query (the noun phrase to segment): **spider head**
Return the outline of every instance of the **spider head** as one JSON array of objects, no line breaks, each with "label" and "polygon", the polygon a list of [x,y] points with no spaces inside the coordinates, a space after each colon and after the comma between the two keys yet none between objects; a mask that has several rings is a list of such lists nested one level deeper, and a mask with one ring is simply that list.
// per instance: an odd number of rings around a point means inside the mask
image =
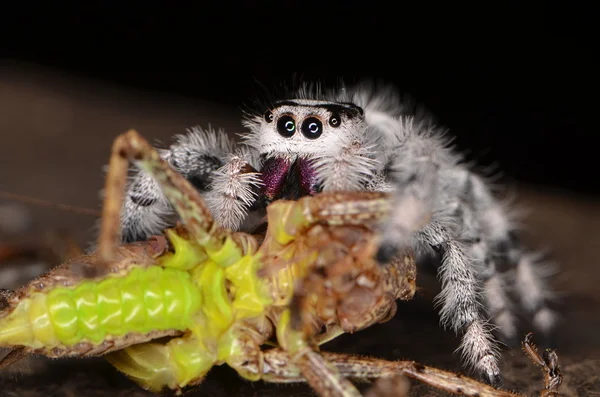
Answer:
[{"label": "spider head", "polygon": [[305,99],[294,99],[276,102],[260,116],[253,117],[245,122],[252,132],[248,139],[249,143],[267,158],[274,157],[284,157],[288,158],[303,157],[313,157],[322,154],[328,148],[341,146],[345,137],[360,130],[361,126],[364,122],[364,112],[362,108],[350,103],[334,102]]}]

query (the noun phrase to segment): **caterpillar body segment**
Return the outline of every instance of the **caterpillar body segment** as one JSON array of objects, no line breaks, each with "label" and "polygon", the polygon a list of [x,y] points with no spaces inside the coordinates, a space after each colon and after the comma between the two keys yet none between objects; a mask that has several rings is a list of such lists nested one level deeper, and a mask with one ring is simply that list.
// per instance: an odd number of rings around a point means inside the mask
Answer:
[{"label": "caterpillar body segment", "polygon": [[155,267],[133,267],[126,276],[112,275],[99,282],[87,280],[73,286],[56,288],[47,292],[35,292],[25,299],[21,300],[10,314],[1,319],[0,344],[21,345],[31,349],[71,347],[81,342],[99,343],[108,338],[115,339],[131,333],[145,334],[152,331],[177,330],[182,331],[188,329],[194,321],[193,316],[200,308],[201,300],[200,291],[185,271]]}]

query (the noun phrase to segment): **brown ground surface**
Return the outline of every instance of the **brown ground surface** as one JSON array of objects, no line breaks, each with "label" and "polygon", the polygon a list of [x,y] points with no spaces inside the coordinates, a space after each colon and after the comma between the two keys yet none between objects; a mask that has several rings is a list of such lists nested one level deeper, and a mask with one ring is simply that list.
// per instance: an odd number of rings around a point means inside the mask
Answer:
[{"label": "brown ground surface", "polygon": [[[148,138],[169,142],[169,136],[195,124],[219,126],[230,132],[240,132],[238,111],[179,97],[156,96],[115,87],[62,78],[42,70],[0,65],[0,190],[99,210],[98,192],[103,182],[102,166],[106,164],[111,143],[115,136],[129,128],[135,128]],[[562,268],[555,280],[555,287],[561,294],[563,321],[556,338],[564,379],[562,390],[565,396],[600,396],[600,295],[598,287],[600,268],[595,254],[600,242],[600,202],[594,199],[518,186],[518,203],[531,211],[525,221],[532,246],[548,249]],[[411,359],[448,369],[460,369],[458,355],[453,352],[459,341],[450,333],[440,329],[430,301],[431,294],[424,293],[414,301],[402,305],[394,320],[353,335],[347,335],[327,345],[326,350],[361,353],[391,359]],[[53,361],[37,358],[31,358],[11,370],[0,372],[0,396],[20,397],[49,396],[149,396],[100,360],[75,360]],[[25,215],[20,216],[14,202],[0,198],[0,206],[9,211],[0,212],[0,222],[10,227],[13,216],[18,227],[28,216],[31,221],[24,226],[26,238],[41,240],[46,232],[64,230],[74,235],[79,244],[85,244],[93,236],[94,217],[35,206],[25,206]],[[216,368],[194,395],[229,396],[313,395],[306,386],[275,386],[241,381],[228,368]],[[540,386],[540,372],[527,361],[519,349],[504,351],[503,362],[506,387],[531,394]],[[412,395],[439,395],[433,391],[413,383]],[[7,243],[18,230],[3,230],[0,226],[0,243]],[[0,287],[14,288],[13,281],[0,272]]]}]

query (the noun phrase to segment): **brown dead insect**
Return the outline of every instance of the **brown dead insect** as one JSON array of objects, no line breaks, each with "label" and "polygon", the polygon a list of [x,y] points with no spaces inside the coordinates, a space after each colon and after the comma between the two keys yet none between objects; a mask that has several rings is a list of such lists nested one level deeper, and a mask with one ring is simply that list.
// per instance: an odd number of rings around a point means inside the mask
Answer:
[{"label": "brown dead insect", "polygon": [[540,397],[554,397],[559,396],[558,390],[562,382],[562,376],[558,362],[558,356],[554,350],[546,349],[540,357],[537,348],[532,341],[533,333],[526,334],[525,340],[522,343],[522,347],[525,353],[530,357],[533,362],[541,367],[544,374],[544,388],[540,393]]},{"label": "brown dead insect", "polygon": [[[101,230],[97,252],[67,262],[15,292],[2,292],[0,315],[0,346],[15,349],[0,362],[0,369],[33,352],[51,357],[84,357],[101,355],[142,387],[157,393],[167,390],[180,394],[187,388],[199,385],[212,366],[227,364],[245,379],[279,383],[306,382],[321,396],[361,396],[349,379],[368,380],[404,375],[458,395],[511,397],[517,396],[458,374],[433,368],[410,361],[392,361],[319,351],[319,346],[345,332],[355,332],[394,316],[397,299],[411,299],[415,290],[415,264],[410,252],[401,253],[389,266],[381,267],[373,259],[380,221],[389,211],[389,198],[381,192],[325,193],[295,201],[280,200],[267,207],[268,230],[263,237],[234,232],[217,227],[200,194],[165,162],[137,132],[130,131],[115,140],[107,178]],[[129,159],[154,177],[184,223],[148,241],[118,245],[118,226]],[[270,341],[276,347],[264,348]]]}]

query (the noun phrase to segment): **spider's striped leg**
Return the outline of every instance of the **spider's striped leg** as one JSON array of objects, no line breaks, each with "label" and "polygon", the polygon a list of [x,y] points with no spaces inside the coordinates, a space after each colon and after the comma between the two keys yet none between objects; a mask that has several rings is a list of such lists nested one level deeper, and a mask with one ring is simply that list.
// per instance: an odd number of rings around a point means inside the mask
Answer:
[{"label": "spider's striped leg", "polygon": [[535,329],[542,334],[544,346],[553,342],[553,335],[558,319],[556,312],[549,307],[549,301],[555,296],[549,286],[547,281],[549,274],[553,272],[553,267],[540,260],[540,254],[523,251],[520,247],[516,251],[519,253],[512,257],[516,259],[512,264],[514,267],[514,288],[521,306],[531,318],[531,322]]},{"label": "spider's striped leg", "polygon": [[[180,173],[198,190],[204,195],[212,191],[211,186],[219,168],[225,165],[227,157],[234,151],[234,142],[221,130],[216,131],[210,127],[206,130],[199,127],[195,127],[188,130],[187,134],[176,135],[174,143],[167,149],[158,151],[162,158],[166,160],[174,169]],[[121,219],[122,242],[144,241],[151,235],[160,234],[165,228],[174,226],[178,218],[175,210],[163,193],[159,185],[152,177],[142,170],[136,168],[128,184]]]},{"label": "spider's striped leg", "polygon": [[501,382],[500,371],[498,365],[498,348],[485,317],[485,311],[480,301],[481,293],[480,271],[485,267],[476,243],[468,236],[457,232],[455,222],[449,223],[435,219],[416,235],[417,243],[433,247],[441,253],[442,259],[438,274],[443,289],[436,299],[441,307],[440,312],[442,324],[449,327],[457,333],[462,333],[462,342],[460,347],[464,361],[483,375],[488,382],[495,385]]},{"label": "spider's striped leg", "polygon": [[547,305],[554,295],[547,285],[547,280],[553,268],[540,261],[540,255],[526,250],[518,236],[518,228],[508,207],[493,197],[489,188],[479,176],[464,171],[462,175],[457,174],[455,179],[456,183],[465,187],[465,201],[473,210],[473,218],[477,222],[481,237],[488,247],[488,260],[490,264],[490,278],[486,281],[485,290],[489,308],[500,333],[506,341],[514,345],[518,342],[517,331],[514,323],[514,317],[511,312],[515,308],[508,304],[503,296],[512,291],[517,295],[521,308],[525,310],[533,325],[546,339],[550,337],[556,322],[556,313]]},{"label": "spider's striped leg", "polygon": [[[119,239],[119,222],[124,196],[124,190],[127,176],[128,162],[132,161],[158,184],[166,198],[173,207],[184,224],[191,240],[208,252],[219,252],[228,239],[230,234],[219,226],[213,218],[210,211],[201,195],[188,180],[172,168],[148,142],[136,131],[131,130],[117,137],[113,145],[105,190],[105,197],[98,252],[105,268],[113,259]],[[254,249],[255,245],[237,241],[232,241],[239,249],[238,255],[243,255],[246,249]]]}]

